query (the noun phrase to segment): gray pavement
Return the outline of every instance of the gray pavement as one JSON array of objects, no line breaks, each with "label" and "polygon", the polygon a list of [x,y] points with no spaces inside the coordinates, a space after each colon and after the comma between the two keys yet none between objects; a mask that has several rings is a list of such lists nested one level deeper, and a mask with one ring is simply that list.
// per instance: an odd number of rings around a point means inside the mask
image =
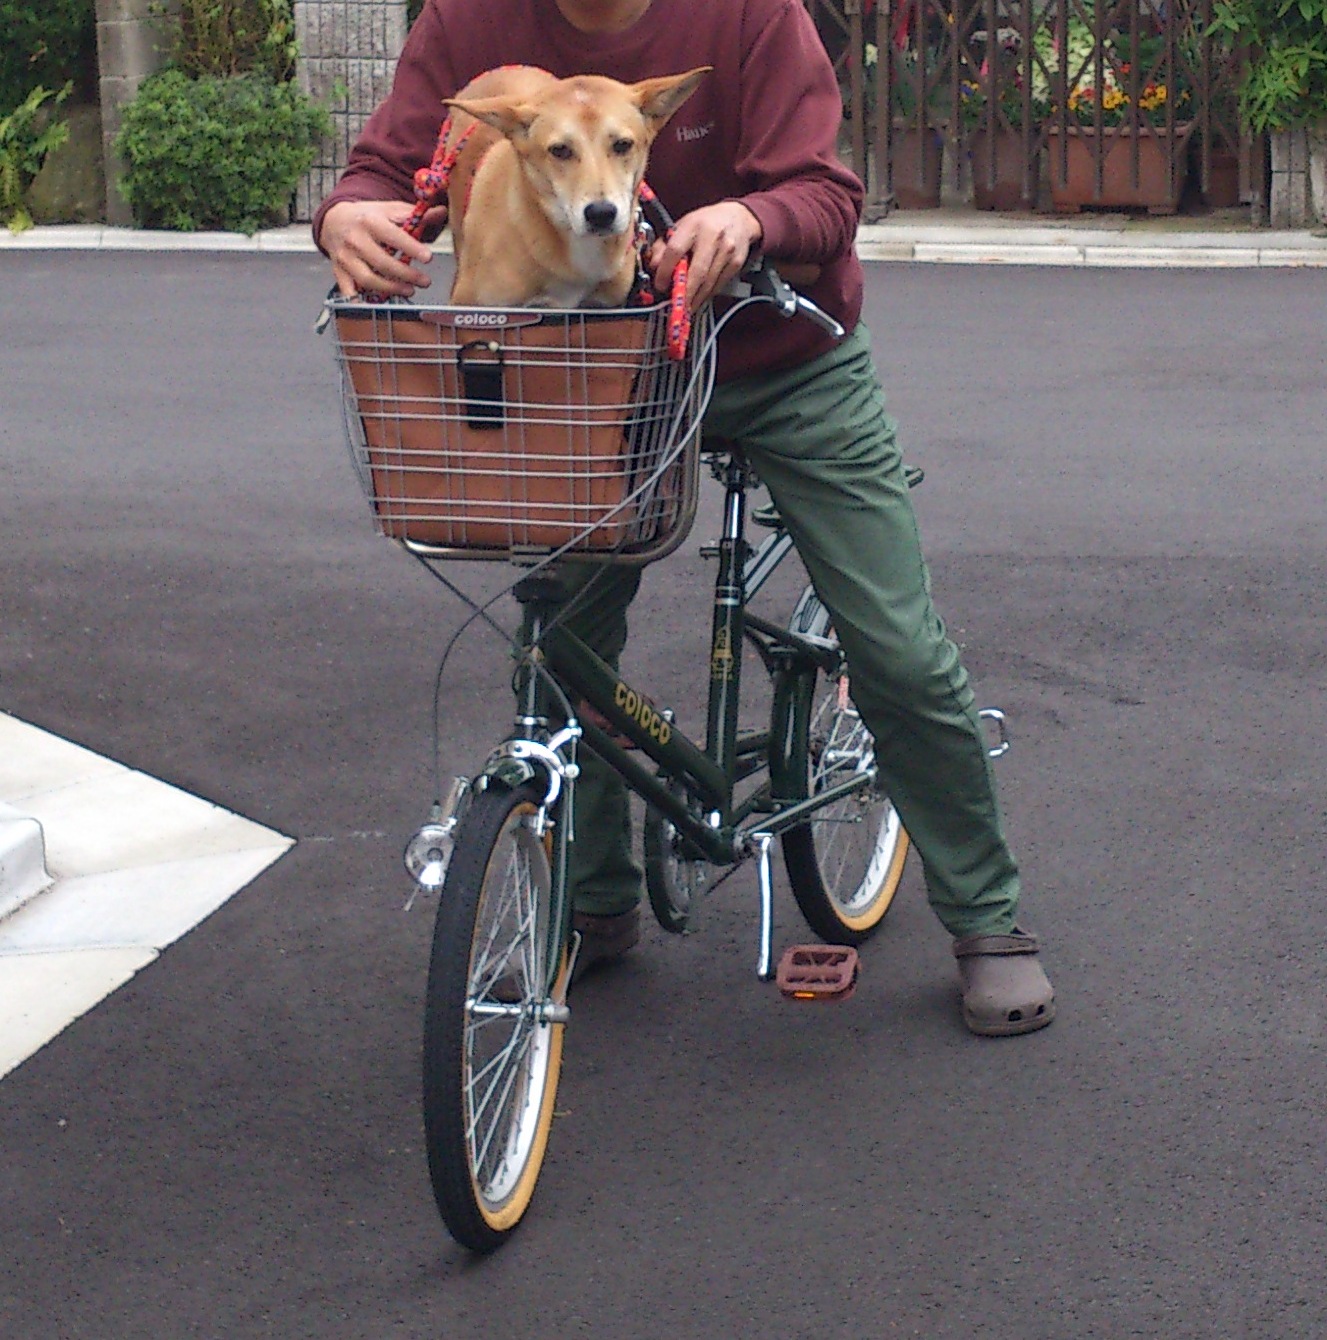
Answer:
[{"label": "gray pavement", "polygon": [[[1327,1093],[1321,977],[1327,585],[1322,519],[1326,274],[1292,268],[1178,269],[870,264],[867,316],[910,458],[928,470],[916,500],[939,602],[986,701],[1010,713],[1015,744],[998,775],[1061,1006],[1053,1028],[1016,1042],[975,1040],[958,1023],[953,964],[914,867],[847,1005],[798,1010],[753,981],[755,888],[750,870],[730,879],[683,942],[652,931],[635,961],[578,992],[550,1157],[529,1222],[495,1260],[470,1262],[446,1239],[431,1206],[419,1135],[417,1042],[431,908],[404,912],[399,850],[428,802],[432,676],[457,608],[371,527],[342,448],[330,349],[310,331],[328,276],[316,256],[51,249],[0,250],[0,709],[297,839],[294,848],[145,970],[0,1082],[0,1333],[10,1340],[444,1336],[1073,1338],[1317,1337],[1327,1332],[1321,1116]],[[705,562],[716,500],[708,491],[693,541],[646,579],[627,668],[691,721],[702,711]],[[443,749],[447,767],[473,764],[503,724],[507,661],[494,640],[474,637],[447,677]],[[487,591],[503,574],[478,564],[461,578]],[[781,614],[798,586],[791,572],[770,598]],[[785,893],[779,934],[799,934]]]}]

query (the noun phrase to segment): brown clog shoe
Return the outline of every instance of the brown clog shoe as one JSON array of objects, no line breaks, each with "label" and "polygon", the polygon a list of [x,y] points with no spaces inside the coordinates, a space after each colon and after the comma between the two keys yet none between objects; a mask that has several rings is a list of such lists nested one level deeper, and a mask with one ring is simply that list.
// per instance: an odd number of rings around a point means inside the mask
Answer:
[{"label": "brown clog shoe", "polygon": [[953,946],[962,984],[963,1019],[971,1031],[982,1036],[1009,1036],[1035,1031],[1051,1023],[1055,1012],[1054,990],[1039,961],[1039,943],[1035,935],[1015,927],[1009,935],[973,935],[955,940]]}]

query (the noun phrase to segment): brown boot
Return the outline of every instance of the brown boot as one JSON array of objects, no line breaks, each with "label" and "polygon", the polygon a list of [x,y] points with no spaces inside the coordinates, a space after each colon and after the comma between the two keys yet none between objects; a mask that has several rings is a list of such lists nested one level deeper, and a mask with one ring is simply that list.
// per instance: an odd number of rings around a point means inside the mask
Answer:
[{"label": "brown boot", "polygon": [[976,935],[954,940],[953,949],[961,976],[963,1018],[970,1031],[985,1036],[1010,1036],[1034,1031],[1051,1023],[1055,1010],[1054,991],[1039,961],[1037,936],[1016,927],[1009,935]]}]

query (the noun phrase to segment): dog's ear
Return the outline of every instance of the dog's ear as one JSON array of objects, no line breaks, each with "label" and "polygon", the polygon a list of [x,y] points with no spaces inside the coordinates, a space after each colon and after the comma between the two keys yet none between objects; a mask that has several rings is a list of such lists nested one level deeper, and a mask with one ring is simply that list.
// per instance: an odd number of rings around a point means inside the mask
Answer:
[{"label": "dog's ear", "polygon": [[679,75],[652,78],[631,86],[632,97],[646,121],[651,135],[656,135],[666,122],[694,91],[703,78],[714,67],[704,66]]},{"label": "dog's ear", "polygon": [[526,134],[537,114],[535,109],[526,103],[506,97],[491,97],[482,99],[462,100],[449,99],[443,104],[450,109],[462,111],[497,130],[505,136],[511,138]]}]

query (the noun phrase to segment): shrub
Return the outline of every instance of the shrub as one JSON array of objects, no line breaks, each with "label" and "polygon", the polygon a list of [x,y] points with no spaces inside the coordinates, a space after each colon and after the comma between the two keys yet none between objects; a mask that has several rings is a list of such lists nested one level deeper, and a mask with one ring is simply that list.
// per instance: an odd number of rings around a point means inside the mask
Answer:
[{"label": "shrub", "polygon": [[0,115],[18,107],[38,86],[59,87],[71,79],[91,84],[95,69],[95,0],[0,0],[0,111]]},{"label": "shrub", "polygon": [[31,226],[32,220],[24,204],[24,194],[39,170],[47,153],[63,144],[69,135],[66,123],[43,114],[43,104],[53,97],[57,106],[68,96],[72,85],[67,84],[58,94],[38,86],[14,111],[0,116],[0,220],[15,234]]},{"label": "shrub", "polygon": [[1327,0],[1218,0],[1213,10],[1214,22],[1211,30],[1233,45],[1252,48],[1244,64],[1239,89],[1240,114],[1244,124],[1258,132],[1309,125],[1327,118]]},{"label": "shrub", "polygon": [[291,0],[180,0],[172,64],[193,77],[265,73],[278,83],[292,78],[297,54]]},{"label": "shrub", "polygon": [[250,234],[282,217],[299,179],[312,164],[318,139],[331,132],[328,114],[291,83],[279,83],[263,75],[191,78],[173,68],[147,79],[126,111],[115,147],[127,163],[122,188],[139,225],[186,231],[216,228]]}]

